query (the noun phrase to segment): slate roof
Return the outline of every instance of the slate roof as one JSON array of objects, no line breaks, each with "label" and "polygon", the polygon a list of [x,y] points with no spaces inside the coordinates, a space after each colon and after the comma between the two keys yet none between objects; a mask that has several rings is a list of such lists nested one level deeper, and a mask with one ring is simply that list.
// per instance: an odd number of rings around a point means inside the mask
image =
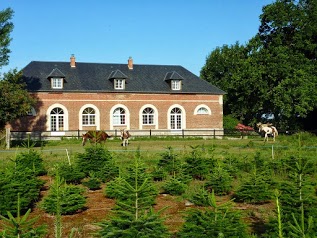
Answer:
[{"label": "slate roof", "polygon": [[[23,79],[26,83],[28,91],[33,92],[51,92],[55,91],[72,92],[124,92],[147,93],[176,93],[215,94],[221,95],[226,93],[225,92],[206,81],[200,78],[183,67],[175,65],[148,65],[134,64],[132,70],[129,70],[127,64],[116,64],[88,63],[76,62],[76,67],[70,67],[70,62],[54,62],[32,61],[22,70],[23,74]],[[65,78],[63,89],[52,89],[49,77],[58,76]],[[126,78],[125,90],[115,90],[111,79],[116,78]],[[177,91],[172,91],[168,82],[170,79],[178,79],[182,81],[182,89]]]}]

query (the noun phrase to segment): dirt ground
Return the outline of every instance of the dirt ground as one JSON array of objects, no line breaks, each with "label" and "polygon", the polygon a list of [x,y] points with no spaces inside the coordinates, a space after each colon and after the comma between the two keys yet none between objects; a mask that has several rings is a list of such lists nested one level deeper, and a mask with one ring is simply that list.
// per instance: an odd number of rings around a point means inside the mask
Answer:
[{"label": "dirt ground", "polygon": [[[87,190],[86,194],[87,200],[86,210],[79,211],[75,214],[62,216],[63,237],[68,237],[72,228],[75,228],[75,238],[87,238],[94,237],[93,235],[98,229],[97,223],[107,218],[115,204],[115,200],[106,198],[103,193],[105,184],[101,189],[95,191]],[[184,221],[184,212],[194,206],[186,201],[178,197],[165,194],[159,194],[156,200],[155,210],[159,210],[165,208],[164,212],[162,214],[165,219],[165,224],[171,233],[176,233],[182,225]],[[235,208],[249,215],[246,222],[250,223],[253,230],[261,233],[263,221],[263,214],[268,214],[264,211],[272,210],[272,203],[260,205],[240,204],[236,204]],[[45,212],[38,207],[36,207],[32,210],[31,217],[38,217],[37,225],[44,224],[48,225],[48,231],[47,238],[54,238],[54,216],[51,215]],[[48,193],[48,189],[52,179],[48,176],[43,176],[40,178],[46,181],[46,183],[41,192],[42,199]],[[227,196],[223,196],[218,198],[220,203],[228,201],[229,197]]]}]

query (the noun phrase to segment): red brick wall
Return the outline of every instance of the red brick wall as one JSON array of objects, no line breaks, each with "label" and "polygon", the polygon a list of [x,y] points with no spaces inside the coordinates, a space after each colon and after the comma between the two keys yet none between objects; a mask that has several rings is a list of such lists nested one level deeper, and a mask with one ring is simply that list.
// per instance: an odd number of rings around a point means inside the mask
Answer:
[{"label": "red brick wall", "polygon": [[[141,107],[146,104],[150,104],[154,106],[158,109],[158,129],[168,129],[167,120],[168,109],[175,104],[179,105],[184,108],[186,115],[186,129],[215,129],[222,128],[223,124],[223,110],[222,105],[219,101],[219,95],[206,95],[184,94],[139,94],[117,93],[39,93],[34,95],[40,100],[36,109],[37,113],[36,117],[30,116],[26,117],[11,123],[12,130],[25,130],[29,131],[36,130],[47,130],[46,123],[47,120],[46,115],[47,111],[50,106],[56,103],[63,105],[68,111],[68,120],[69,126],[68,130],[75,130],[79,129],[79,111],[82,106],[86,104],[92,104],[98,108],[100,112],[100,129],[105,130],[110,130],[110,111],[112,107],[118,104],[122,104],[128,108],[130,113],[130,129],[142,129],[139,125],[139,115]],[[211,115],[194,115],[194,111],[197,106],[203,104],[207,106],[211,109]],[[149,126],[143,128],[148,130]],[[154,127],[150,126],[151,130]]]}]

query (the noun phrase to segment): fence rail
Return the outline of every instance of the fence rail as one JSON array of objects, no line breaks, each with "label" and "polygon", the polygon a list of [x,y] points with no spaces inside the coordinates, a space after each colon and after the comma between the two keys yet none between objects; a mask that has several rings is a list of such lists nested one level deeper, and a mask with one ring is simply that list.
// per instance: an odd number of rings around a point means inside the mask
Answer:
[{"label": "fence rail", "polygon": [[[130,134],[134,137],[178,137],[182,138],[195,137],[201,137],[207,139],[229,137],[236,138],[257,137],[262,136],[255,131],[247,131],[234,129],[230,130],[226,129],[205,129],[195,130],[191,129],[173,130],[151,129],[144,129],[142,130],[129,130]],[[6,140],[7,148],[11,147],[10,146],[10,141],[17,140],[24,140],[28,139],[36,141],[55,140],[59,140],[65,138],[69,139],[74,138],[80,139],[87,130],[82,130],[54,131],[11,131],[7,128],[6,135]],[[120,137],[120,130],[104,130],[114,138]],[[279,134],[292,134],[299,131],[280,131]]]}]

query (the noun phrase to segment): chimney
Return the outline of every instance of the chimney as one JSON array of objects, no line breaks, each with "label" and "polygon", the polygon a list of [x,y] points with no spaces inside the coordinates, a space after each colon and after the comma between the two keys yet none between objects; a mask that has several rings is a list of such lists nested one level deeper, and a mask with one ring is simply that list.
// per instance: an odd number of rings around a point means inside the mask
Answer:
[{"label": "chimney", "polygon": [[77,67],[76,66],[75,57],[73,53],[70,58],[70,66],[73,68]]},{"label": "chimney", "polygon": [[128,60],[128,66],[129,70],[133,70],[133,60],[131,56],[130,56]]}]

